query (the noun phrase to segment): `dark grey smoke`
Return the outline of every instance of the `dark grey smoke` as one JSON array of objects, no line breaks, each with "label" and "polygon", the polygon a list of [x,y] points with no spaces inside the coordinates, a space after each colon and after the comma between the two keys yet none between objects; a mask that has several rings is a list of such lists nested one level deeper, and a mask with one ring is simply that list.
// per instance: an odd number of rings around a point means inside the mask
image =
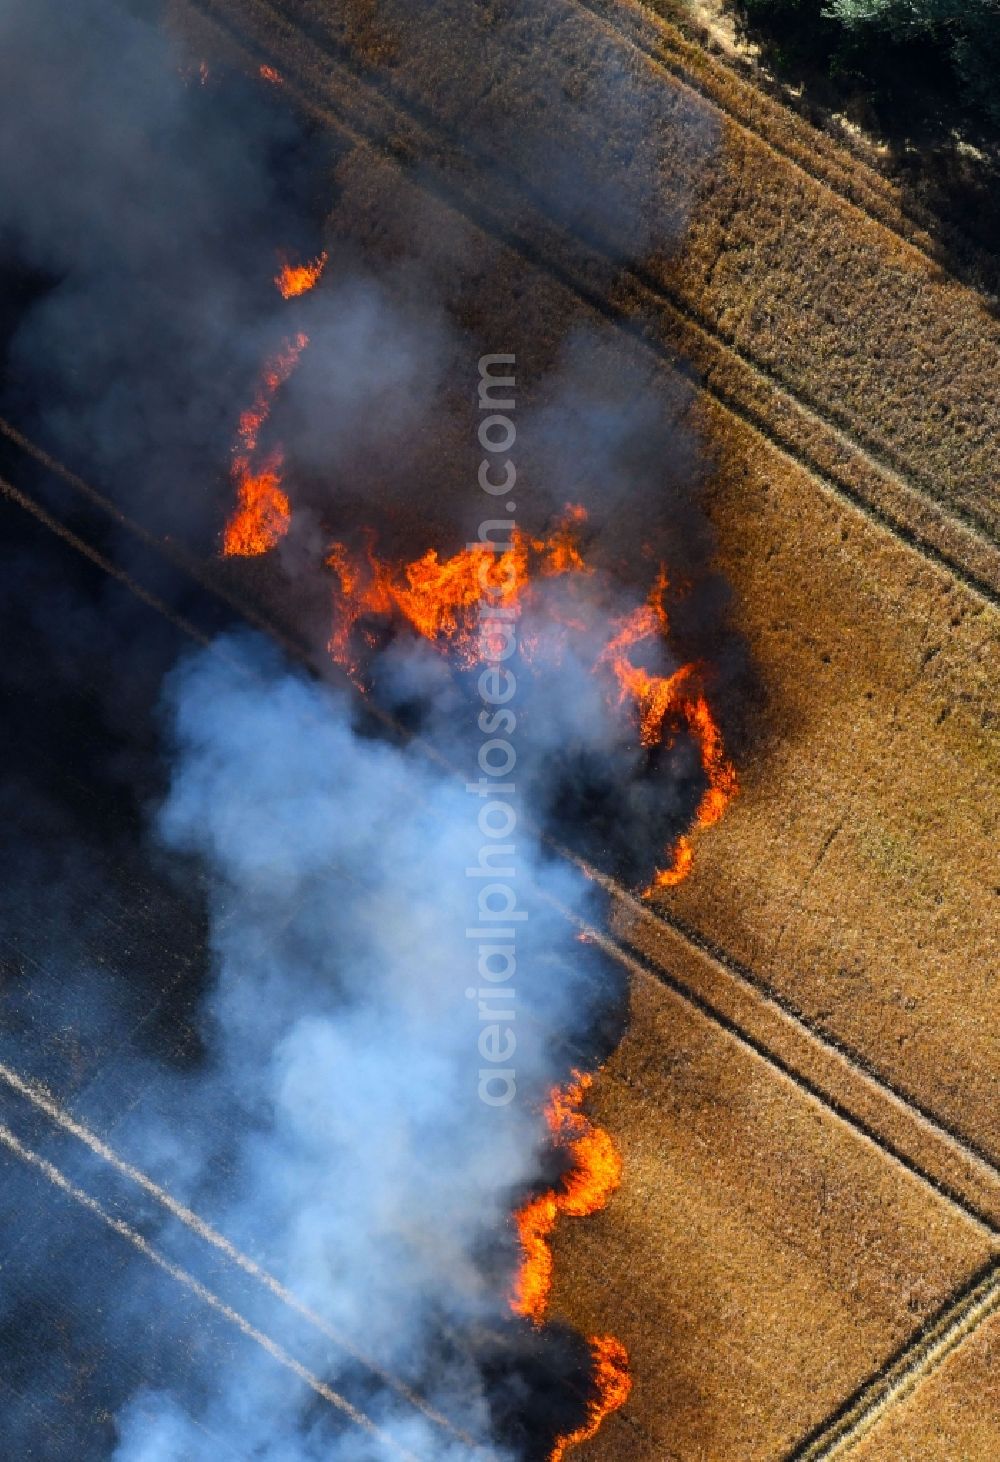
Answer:
[{"label": "dark grey smoke", "polygon": [[0,87],[5,117],[0,139],[0,258],[30,274],[30,285],[9,346],[4,407],[152,527],[201,541],[215,528],[211,464],[224,461],[237,410],[266,351],[279,340],[278,295],[270,286],[278,248],[310,247],[316,234],[308,213],[324,170],[322,142],[307,151],[301,126],[248,78],[201,86],[192,71],[197,61],[169,41],[155,21],[158,4],[120,5],[113,0],[5,0],[0,9]]},{"label": "dark grey smoke", "polygon": [[[519,520],[538,532],[569,499],[587,505],[596,574],[576,645],[523,671],[518,709],[518,838],[517,1101],[492,1108],[478,1098],[480,1016],[470,926],[476,922],[477,801],[462,789],[479,745],[474,685],[394,625],[366,666],[376,701],[410,724],[456,768],[453,776],[244,635],[211,635],[214,649],[177,659],[175,634],[88,568],[68,574],[27,529],[5,550],[2,606],[18,645],[1,668],[8,718],[2,939],[13,953],[0,1024],[0,1058],[48,1083],[120,1152],[205,1218],[323,1318],[317,1329],[80,1144],[13,1099],[4,1118],[16,1135],[375,1423],[371,1435],[21,1161],[5,1158],[5,1245],[0,1341],[11,1362],[0,1426],[11,1455],[146,1462],[207,1462],[228,1454],[277,1462],[374,1462],[403,1448],[428,1459],[533,1462],[554,1432],[578,1422],[583,1401],[562,1383],[586,1358],[565,1334],[527,1335],[505,1300],[514,1257],[508,1214],[545,1164],[540,1099],[576,1062],[601,1056],[622,1015],[622,989],[559,911],[597,916],[586,882],[543,841],[551,836],[638,884],[689,817],[702,787],[693,749],[682,735],[668,758],[650,758],[591,670],[609,621],[634,606],[661,555],[697,580],[685,651],[721,620],[724,591],[707,569],[713,546],[698,507],[701,449],[685,420],[690,388],[632,351],[625,366],[610,325],[570,337],[519,408]],[[484,262],[462,232],[424,237],[416,212],[405,258],[334,244],[323,288],[298,305],[281,303],[271,285],[277,248],[316,254],[328,197],[329,144],[293,119],[280,94],[225,72],[201,85],[148,6],[103,0],[0,0],[0,250],[11,272],[2,312],[3,408],[154,531],[178,536],[207,558],[229,501],[226,452],[262,359],[301,324],[311,341],[271,423],[287,446],[294,529],[263,570],[272,596],[309,600],[304,632],[318,645],[328,629],[330,579],[319,566],[328,537],[376,523],[387,547],[421,553],[432,537],[451,551],[476,531],[475,359],[458,300]],[[712,130],[607,44],[583,54],[587,26],[565,6],[510,5],[463,56],[482,108],[470,119],[449,73],[468,6],[386,5],[385,20],[426,59],[440,126],[454,131],[491,187],[518,188],[613,265],[675,246]],[[519,52],[538,67],[533,104],[511,127],[506,76]],[[140,562],[129,538],[78,513],[64,493],[57,505],[118,561]],[[553,583],[528,628],[548,643],[565,588]],[[166,576],[156,589],[185,614],[204,610]],[[467,441],[468,477],[443,480],[457,440]],[[97,1419],[82,1440],[72,1421],[78,1395]],[[394,1378],[450,1423],[432,1421],[385,1376]]]}]

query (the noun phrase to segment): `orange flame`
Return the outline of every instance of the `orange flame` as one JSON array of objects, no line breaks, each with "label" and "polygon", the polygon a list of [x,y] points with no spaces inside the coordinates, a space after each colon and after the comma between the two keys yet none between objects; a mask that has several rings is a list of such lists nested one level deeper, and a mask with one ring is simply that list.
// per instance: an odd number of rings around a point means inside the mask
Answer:
[{"label": "orange flame", "polygon": [[644,892],[645,898],[658,889],[673,887],[681,883],[687,876],[693,864],[694,850],[692,840],[689,835],[683,834],[677,840],[673,850],[670,864],[666,867],[656,871],[650,885]]},{"label": "orange flame", "polygon": [[593,1379],[598,1394],[589,1402],[585,1422],[572,1432],[558,1437],[550,1454],[549,1462],[561,1462],[570,1448],[594,1438],[607,1416],[625,1404],[631,1392],[632,1380],[629,1370],[629,1358],[626,1348],[613,1336],[589,1338],[594,1368]]},{"label": "orange flame", "polygon": [[553,1264],[549,1239],[559,1216],[584,1217],[601,1210],[621,1183],[621,1158],[609,1134],[589,1121],[579,1109],[593,1081],[592,1075],[573,1072],[574,1080],[564,1089],[554,1088],[545,1109],[545,1119],[556,1144],[570,1154],[571,1166],[558,1187],[528,1201],[514,1215],[522,1256],[511,1298],[512,1311],[540,1325],[549,1304]]},{"label": "orange flame", "polygon": [[351,646],[355,627],[364,616],[400,616],[422,637],[449,647],[462,665],[476,661],[480,602],[487,593],[492,610],[515,618],[524,592],[535,573],[542,577],[589,571],[583,561],[578,540],[587,515],[582,507],[568,505],[562,518],[547,537],[533,539],[516,528],[503,550],[476,543],[443,560],[433,547],[417,560],[396,567],[377,558],[371,538],[364,558],[353,556],[343,543],[332,543],[326,561],[338,579],[337,615],[329,646],[332,657],[357,679],[360,670]]},{"label": "orange flame", "polygon": [[258,69],[258,74],[260,78],[274,85],[284,85],[284,78],[278,70],[271,66],[266,64],[261,64]]},{"label": "orange flame", "polygon": [[[472,665],[482,654],[477,644],[481,601],[488,591],[491,607],[511,619],[516,618],[536,578],[591,574],[581,543],[588,516],[580,505],[568,505],[548,535],[535,539],[515,528],[504,551],[476,543],[442,561],[434,548],[412,562],[395,565],[378,558],[371,535],[364,555],[355,555],[342,543],[332,543],[326,560],[337,580],[335,620],[329,643],[330,655],[361,685],[362,679],[355,634],[364,618],[400,618],[425,638],[449,650],[461,665]],[[670,626],[665,601],[669,581],[662,565],[646,601],[619,623],[596,661],[595,669],[610,672],[620,702],[633,708],[642,747],[669,746],[678,729],[685,728],[696,744],[707,785],[695,814],[695,827],[705,828],[717,822],[739,789],[735,769],[726,756],[721,733],[705,694],[698,665],[689,662],[668,675],[655,674],[632,661],[631,652],[644,641],[653,647],[668,636]],[[690,873],[695,856],[692,838],[685,834],[676,841],[667,866],[656,871],[643,897],[678,884]],[[534,657],[533,640],[525,635],[520,644],[526,659]],[[563,634],[582,625],[568,618],[560,624]]]},{"label": "orange flame", "polygon": [[[697,745],[707,785],[695,814],[695,826],[705,828],[717,822],[739,790],[736,770],[726,756],[721,732],[706,698],[697,665],[688,663],[669,675],[657,675],[633,663],[628,654],[634,645],[667,634],[669,623],[664,601],[668,581],[662,567],[647,602],[625,619],[600,656],[599,663],[608,666],[617,681],[620,701],[630,701],[636,709],[641,744],[649,748],[669,743],[667,738],[673,726],[683,723]],[[656,872],[643,897],[681,883],[691,870],[694,854],[691,836],[682,835],[675,844],[670,865]]]},{"label": "orange flame", "polygon": [[307,335],[300,333],[290,341],[286,341],[277,354],[265,364],[252,404],[241,413],[231,468],[231,476],[236,488],[237,506],[223,533],[223,556],[257,556],[273,548],[287,531],[290,523],[290,503],[281,486],[283,457],[280,447],[273,449],[259,466],[255,464],[261,431],[270,414],[274,396],[291,374],[308,342]]},{"label": "orange flame", "polygon": [[223,538],[223,556],[253,557],[261,555],[275,546],[288,531],[291,511],[289,499],[280,486],[282,457],[277,449],[261,471],[239,476],[237,484],[237,507],[225,528]]},{"label": "orange flame", "polygon": [[293,265],[282,257],[281,267],[274,281],[283,299],[299,297],[314,288],[321,276],[328,259],[327,251],[323,251],[314,261],[305,264]]},{"label": "orange flame", "polygon": [[[549,1239],[560,1215],[584,1217],[603,1209],[621,1183],[622,1160],[609,1134],[589,1121],[580,1108],[594,1080],[591,1075],[574,1072],[570,1085],[552,1090],[544,1114],[555,1143],[570,1154],[571,1166],[557,1187],[527,1202],[514,1215],[521,1251],[521,1260],[510,1298],[511,1310],[539,1327],[547,1311],[552,1287],[553,1260]],[[614,1336],[590,1337],[596,1395],[588,1404],[585,1420],[579,1428],[556,1439],[549,1462],[561,1462],[570,1448],[594,1437],[607,1416],[626,1402],[632,1387],[627,1350]]]}]

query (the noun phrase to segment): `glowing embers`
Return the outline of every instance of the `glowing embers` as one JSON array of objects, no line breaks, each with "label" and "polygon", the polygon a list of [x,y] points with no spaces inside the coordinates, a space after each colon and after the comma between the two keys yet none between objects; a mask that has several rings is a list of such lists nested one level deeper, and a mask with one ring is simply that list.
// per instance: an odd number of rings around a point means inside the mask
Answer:
[{"label": "glowing embers", "polygon": [[[574,1072],[570,1085],[552,1090],[544,1114],[556,1148],[566,1153],[569,1165],[558,1185],[524,1204],[514,1215],[521,1255],[510,1300],[511,1309],[537,1326],[542,1324],[548,1308],[554,1272],[550,1238],[560,1216],[585,1217],[603,1209],[622,1181],[622,1160],[608,1132],[590,1122],[580,1109],[593,1080],[591,1075]],[[627,1350],[614,1336],[588,1338],[593,1358],[594,1395],[588,1403],[586,1417],[580,1427],[556,1439],[549,1462],[560,1462],[570,1448],[595,1436],[606,1417],[625,1403],[632,1387]]]}]

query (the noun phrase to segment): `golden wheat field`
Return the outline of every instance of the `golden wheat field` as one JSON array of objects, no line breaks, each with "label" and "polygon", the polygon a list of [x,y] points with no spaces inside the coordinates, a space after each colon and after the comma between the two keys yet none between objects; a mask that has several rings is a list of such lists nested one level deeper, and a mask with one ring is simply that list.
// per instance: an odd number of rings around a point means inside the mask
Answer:
[{"label": "golden wheat field", "polygon": [[[626,1182],[606,1212],[559,1235],[556,1302],[583,1329],[619,1327],[635,1360],[634,1396],[590,1447],[595,1458],[727,1459],[841,1455],[987,1459],[996,1427],[975,1405],[996,1288],[975,1288],[995,1254],[998,1050],[991,1006],[997,954],[994,882],[997,654],[994,453],[1000,328],[975,292],[936,265],[924,222],[905,215],[886,181],[637,6],[554,6],[492,51],[463,41],[467,7],[442,5],[416,23],[402,7],[232,4],[177,10],[205,41],[270,58],[318,123],[345,135],[330,230],[397,248],[392,231],[416,213],[409,160],[462,152],[463,114],[486,91],[499,116],[530,108],[540,41],[567,48],[580,70],[605,46],[659,94],[664,117],[689,107],[714,140],[676,249],[623,270],[608,269],[606,241],[564,234],[527,178],[503,171],[478,193],[475,165],[428,181],[418,204],[428,232],[462,226],[486,263],[469,310],[482,339],[503,328],[505,301],[518,299],[538,368],[572,322],[597,322],[606,371],[663,371],[665,409],[676,410],[668,368],[679,357],[697,368],[685,414],[711,454],[707,492],[720,560],[765,693],[760,735],[729,813],[699,840],[694,874],[650,909],[620,897],[612,928],[633,988],[629,1031],[598,1082],[595,1107],[624,1150]],[[647,161],[665,177],[690,165],[668,147]],[[614,135],[598,139],[613,167]]]}]

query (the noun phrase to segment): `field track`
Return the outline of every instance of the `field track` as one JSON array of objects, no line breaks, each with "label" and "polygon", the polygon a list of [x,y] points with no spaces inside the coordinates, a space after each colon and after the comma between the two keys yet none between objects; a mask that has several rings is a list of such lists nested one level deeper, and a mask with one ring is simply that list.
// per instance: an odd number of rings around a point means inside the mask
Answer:
[{"label": "field track", "polygon": [[[983,606],[1000,601],[1000,551],[976,517],[943,499],[884,445],[782,380],[662,278],[634,268],[610,297],[605,286],[610,255],[600,239],[565,238],[546,205],[520,178],[505,174],[489,203],[473,187],[439,176],[422,180],[442,200],[668,363],[679,356],[695,364],[706,394],[781,456],[806,471],[815,485],[890,534],[942,578],[957,580]],[[651,911],[618,888],[612,932],[588,931],[628,970],[643,1002],[676,998],[803,1101],[906,1183],[915,1180],[934,1212],[943,1210],[994,1255],[1000,1224],[1000,1172],[984,1150],[875,1067],[875,1063],[817,1026],[781,991],[666,909]],[[634,5],[585,0],[582,6],[792,164],[925,259],[932,257],[930,236],[898,208],[885,181],[824,138],[812,154],[804,125]],[[326,53],[323,86],[288,63],[296,46],[254,46],[234,17],[239,7],[214,0],[194,0],[194,6],[221,26],[253,63],[279,62],[290,93],[319,123],[333,123],[355,141],[404,165],[448,155],[454,143],[424,111],[344,55]],[[970,1269],[957,1261],[952,1289],[899,1345],[789,1451],[788,1462],[840,1456],[864,1436],[996,1308],[999,1293],[995,1258]],[[286,634],[214,572],[152,538],[95,488],[1,421],[6,440],[71,487],[98,512],[113,515],[120,527],[283,642],[290,654],[303,655]],[[3,482],[3,494],[120,581],[158,612],[170,612],[135,579],[130,579],[29,494]],[[618,1462],[664,1455],[662,1437],[629,1408],[592,1453]],[[659,1090],[612,1063],[607,1082],[626,1100],[656,1108]],[[256,4],[279,39],[293,28],[273,5]],[[198,625],[170,616],[183,634],[204,640]],[[525,200],[536,216],[522,227]]]},{"label": "field track", "polygon": [[[559,850],[593,879],[605,886],[619,905],[627,934],[623,940],[594,929],[586,930],[633,978],[663,980],[693,1006],[760,1055],[850,1126],[1000,1239],[1000,1169],[973,1144],[880,1075],[866,1057],[845,1048],[815,1028],[769,983],[726,955],[663,908],[656,909],[636,899],[629,891],[598,873],[566,850]],[[175,549],[166,548],[92,486],[0,418],[0,432],[36,462],[68,484],[88,502],[246,619],[281,644],[288,654],[315,670],[318,666],[304,645],[292,642],[279,626]],[[179,616],[70,530],[33,498],[0,478],[0,492],[102,568],[198,644],[210,643],[198,626]],[[336,667],[318,667],[341,685]]]},{"label": "field track", "polygon": [[675,24],[634,0],[575,0],[643,53],[650,62],[668,72],[675,82],[697,93],[743,130],[754,135],[776,155],[836,195],[936,267],[941,262],[933,231],[940,229],[940,221],[929,212],[901,203],[896,185],[845,144],[799,119],[796,114],[745,79],[735,68],[688,40]]},{"label": "field track", "polygon": [[919,1336],[841,1407],[821,1428],[804,1440],[789,1457],[788,1462],[818,1462],[847,1454],[873,1429],[888,1411],[911,1395],[918,1385],[940,1367],[973,1331],[995,1315],[1000,1307],[1000,1262],[992,1260],[982,1275],[973,1277],[933,1322],[923,1327]]},{"label": "field track", "polygon": [[[675,289],[643,268],[622,271],[626,302],[610,299],[601,281],[612,258],[602,240],[573,237],[574,250],[568,258],[563,232],[542,198],[521,178],[501,173],[498,186],[493,162],[480,158],[491,170],[490,201],[438,175],[423,183],[449,204],[506,245],[571,289],[595,311],[639,336],[655,354],[672,362],[679,356],[696,367],[707,394],[814,476],[817,484],[845,499],[992,604],[1000,604],[1000,549],[980,523],[959,508],[936,498],[930,483],[895,461],[888,449],[782,380],[718,328]],[[437,127],[426,111],[357,66],[349,51],[324,48],[324,82],[321,96],[309,79],[296,76],[287,58],[303,35],[267,0],[255,0],[255,6],[289,45],[279,51],[287,88],[317,121],[334,124],[404,165],[451,156],[458,144]],[[251,48],[224,0],[193,0],[193,7],[217,22],[254,63],[277,53]],[[524,200],[537,211],[541,231],[529,235],[511,227],[504,216],[522,213]],[[307,34],[310,46],[321,41]]]}]

